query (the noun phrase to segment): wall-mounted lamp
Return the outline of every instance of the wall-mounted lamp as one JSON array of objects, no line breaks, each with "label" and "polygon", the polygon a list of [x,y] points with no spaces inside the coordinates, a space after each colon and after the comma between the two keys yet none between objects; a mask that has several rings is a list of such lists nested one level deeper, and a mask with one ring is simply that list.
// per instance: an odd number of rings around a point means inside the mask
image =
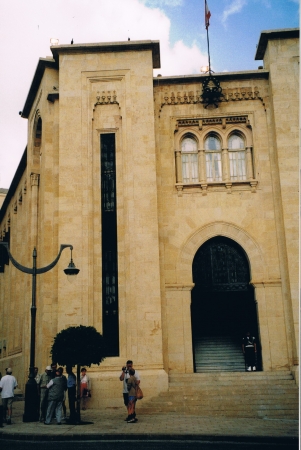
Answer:
[{"label": "wall-mounted lamp", "polygon": [[67,276],[68,281],[72,283],[75,279],[75,275],[76,275],[79,273],[80,269],[76,268],[75,264],[73,263],[72,254],[72,250],[73,248],[71,246],[71,259],[69,264],[67,268],[63,270],[65,271],[64,272]]}]

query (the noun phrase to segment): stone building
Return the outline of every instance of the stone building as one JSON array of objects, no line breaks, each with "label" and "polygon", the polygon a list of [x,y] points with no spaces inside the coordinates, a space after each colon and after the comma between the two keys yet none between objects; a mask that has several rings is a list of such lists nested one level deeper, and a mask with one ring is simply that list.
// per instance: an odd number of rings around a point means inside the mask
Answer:
[{"label": "stone building", "polygon": [[6,196],[8,189],[2,188],[0,188],[0,209],[2,205]]},{"label": "stone building", "polygon": [[[153,78],[153,69],[160,67],[159,41],[138,41],[52,46],[52,57],[40,58],[22,113],[28,121],[28,143],[0,212],[0,239],[9,243],[11,254],[24,266],[31,267],[33,247],[37,248],[37,267],[44,267],[56,258],[61,244],[73,244],[73,259],[80,272],[73,284],[68,282],[63,271],[71,258],[66,249],[54,269],[37,277],[36,365],[42,370],[50,361],[50,349],[55,335],[67,326],[92,325],[110,342],[110,354],[100,366],[90,367],[93,389],[91,404],[121,405],[119,371],[127,359],[132,359],[142,378],[147,396],[168,389],[168,374],[245,370],[241,349],[241,335],[248,329],[257,337],[258,351],[257,369],[266,372],[285,370],[298,374],[298,193],[299,31],[295,29],[262,31],[255,59],[264,61],[264,66],[252,71]],[[18,271],[9,261],[2,247],[0,266],[0,371],[11,365],[21,387],[26,383],[29,358],[31,287],[31,276]],[[104,392],[104,380],[110,388]]]}]

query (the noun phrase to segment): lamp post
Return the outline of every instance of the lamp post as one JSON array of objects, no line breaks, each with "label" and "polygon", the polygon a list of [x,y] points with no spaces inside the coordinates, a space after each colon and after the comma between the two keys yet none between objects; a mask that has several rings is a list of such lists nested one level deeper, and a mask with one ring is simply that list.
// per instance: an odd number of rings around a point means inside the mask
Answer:
[{"label": "lamp post", "polygon": [[36,276],[39,274],[45,273],[52,269],[56,265],[60,258],[61,254],[64,249],[69,247],[71,251],[71,259],[69,265],[64,271],[66,275],[71,276],[77,275],[80,270],[75,267],[72,258],[72,254],[73,246],[68,244],[63,244],[60,246],[60,250],[57,256],[51,264],[42,268],[37,268],[36,263],[37,253],[36,248],[34,248],[32,258],[33,256],[33,263],[32,268],[28,268],[18,263],[11,254],[9,248],[8,243],[4,242],[0,242],[0,243],[7,251],[9,259],[16,268],[22,272],[32,275],[32,293],[31,316],[31,326],[30,349],[30,358],[29,377],[25,389],[25,405],[23,418],[23,422],[33,422],[38,420],[38,392],[34,374],[35,358],[35,335],[36,313]]}]

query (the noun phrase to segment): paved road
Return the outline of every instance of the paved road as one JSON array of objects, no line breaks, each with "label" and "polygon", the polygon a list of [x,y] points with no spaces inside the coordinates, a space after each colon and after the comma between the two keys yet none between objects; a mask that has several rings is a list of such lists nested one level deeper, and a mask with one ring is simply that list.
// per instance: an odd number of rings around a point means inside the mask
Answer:
[{"label": "paved road", "polygon": [[48,427],[42,423],[23,423],[22,419],[24,408],[24,402],[14,402],[13,411],[12,425],[5,425],[0,430],[0,448],[8,450],[42,450],[53,449],[55,444],[63,445],[64,449],[77,450],[111,450],[115,449],[124,450],[170,450],[188,450],[192,449],[205,450],[235,450],[257,448],[261,450],[298,450],[299,421],[282,419],[276,420],[218,417],[184,416],[177,414],[140,415],[138,410],[139,421],[134,424],[124,423],[125,411],[124,407],[108,410],[88,410],[82,412],[82,420],[90,423],[83,425],[71,425],[67,424],[57,425],[54,420]]},{"label": "paved road", "polygon": [[248,441],[214,440],[207,441],[195,439],[195,440],[155,440],[148,441],[142,440],[131,440],[127,441],[113,440],[93,440],[85,439],[84,441],[70,440],[62,442],[61,440],[44,442],[15,440],[3,442],[0,441],[0,445],[5,444],[5,448],[12,450],[37,450],[43,448],[43,450],[53,450],[54,446],[58,445],[63,446],[64,450],[113,450],[117,449],[122,450],[183,450],[248,450],[254,449],[263,450],[298,450],[298,442],[275,442],[265,443],[261,441],[252,440]]}]

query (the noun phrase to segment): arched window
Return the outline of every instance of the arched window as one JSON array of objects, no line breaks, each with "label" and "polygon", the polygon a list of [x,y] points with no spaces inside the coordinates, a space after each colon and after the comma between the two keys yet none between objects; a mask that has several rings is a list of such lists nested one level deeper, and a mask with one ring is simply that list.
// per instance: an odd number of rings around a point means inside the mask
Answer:
[{"label": "arched window", "polygon": [[246,155],[245,144],[244,140],[240,134],[236,133],[230,136],[228,140],[228,145],[230,168],[230,177],[231,181],[243,181],[247,179],[246,170]]},{"label": "arched window", "polygon": [[206,167],[207,181],[212,182],[218,181],[218,182],[222,181],[222,173],[221,150],[221,143],[219,139],[216,135],[212,134],[206,138],[205,143]]},{"label": "arched window", "polygon": [[182,168],[183,183],[189,183],[198,182],[198,147],[196,139],[191,135],[186,135],[181,143]]}]

